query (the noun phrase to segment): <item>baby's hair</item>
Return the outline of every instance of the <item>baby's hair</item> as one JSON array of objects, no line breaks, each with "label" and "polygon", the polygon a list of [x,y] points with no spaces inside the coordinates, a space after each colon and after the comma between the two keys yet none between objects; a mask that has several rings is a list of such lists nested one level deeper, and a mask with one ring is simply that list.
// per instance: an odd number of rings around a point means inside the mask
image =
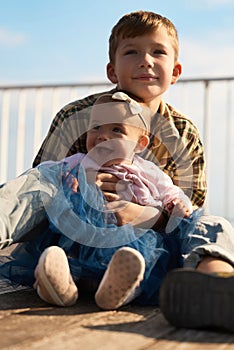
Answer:
[{"label": "baby's hair", "polygon": [[[99,104],[111,102],[117,102],[116,100],[112,98],[112,94],[111,93],[107,93],[102,95],[95,101],[94,105]],[[143,102],[143,99],[138,97],[135,95],[124,90],[119,90],[117,91],[122,92],[128,95],[129,97],[137,102]],[[121,102],[120,100],[119,102]],[[124,102],[123,100],[122,102]]]},{"label": "baby's hair", "polygon": [[[150,132],[150,125],[152,116],[152,112],[150,109],[139,104],[139,102],[144,102],[139,98],[132,94],[127,93],[124,91],[119,91],[111,95],[110,93],[109,93],[101,95],[95,102],[94,105],[99,105],[107,103],[123,103],[127,105],[129,109],[129,112],[133,115],[138,115],[139,119],[143,123],[145,131],[148,135]],[[133,112],[131,106],[130,106],[133,102],[134,106],[139,106],[139,111],[136,111],[135,107]]]},{"label": "baby's hair", "polygon": [[158,14],[153,12],[143,11],[139,11],[124,15],[117,23],[113,28],[109,40],[109,59],[111,63],[115,63],[115,56],[117,48],[121,39],[130,38],[147,34],[151,33],[158,29],[161,26],[165,27],[167,31],[168,35],[172,36],[175,55],[175,62],[178,59],[179,47],[178,33],[173,23],[169,19]]}]

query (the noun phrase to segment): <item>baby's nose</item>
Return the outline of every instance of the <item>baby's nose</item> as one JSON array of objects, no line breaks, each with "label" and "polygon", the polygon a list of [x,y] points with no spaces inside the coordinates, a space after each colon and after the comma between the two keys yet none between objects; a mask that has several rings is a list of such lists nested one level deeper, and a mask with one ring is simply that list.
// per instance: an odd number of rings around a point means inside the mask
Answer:
[{"label": "baby's nose", "polygon": [[109,137],[108,132],[104,131],[99,130],[101,131],[99,131],[98,140],[104,141],[109,140]]}]

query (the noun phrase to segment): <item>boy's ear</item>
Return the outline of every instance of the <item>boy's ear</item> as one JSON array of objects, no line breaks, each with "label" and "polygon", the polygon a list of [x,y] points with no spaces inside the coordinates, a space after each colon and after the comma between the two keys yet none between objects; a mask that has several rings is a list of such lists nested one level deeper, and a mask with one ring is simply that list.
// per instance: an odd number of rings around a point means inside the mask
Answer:
[{"label": "boy's ear", "polygon": [[178,62],[176,62],[176,63],[173,70],[172,78],[171,83],[172,85],[175,84],[180,77],[182,73],[182,65]]},{"label": "boy's ear", "polygon": [[108,63],[106,67],[107,76],[110,81],[114,84],[117,84],[118,82],[117,75],[116,77],[114,65],[112,63]]},{"label": "boy's ear", "polygon": [[145,135],[144,135],[140,136],[140,137],[138,141],[134,151],[136,152],[134,153],[141,153],[149,144],[149,136]]}]

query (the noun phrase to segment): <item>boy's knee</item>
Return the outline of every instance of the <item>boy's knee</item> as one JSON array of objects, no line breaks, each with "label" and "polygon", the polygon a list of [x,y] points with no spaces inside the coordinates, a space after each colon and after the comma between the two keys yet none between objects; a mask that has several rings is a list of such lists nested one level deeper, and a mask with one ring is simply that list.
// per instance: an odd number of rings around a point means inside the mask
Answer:
[{"label": "boy's knee", "polygon": [[211,215],[205,215],[200,218],[200,222],[210,227],[214,227],[220,231],[220,233],[223,232],[230,234],[230,233],[234,233],[234,231],[233,227],[229,221],[223,217],[219,216]]}]

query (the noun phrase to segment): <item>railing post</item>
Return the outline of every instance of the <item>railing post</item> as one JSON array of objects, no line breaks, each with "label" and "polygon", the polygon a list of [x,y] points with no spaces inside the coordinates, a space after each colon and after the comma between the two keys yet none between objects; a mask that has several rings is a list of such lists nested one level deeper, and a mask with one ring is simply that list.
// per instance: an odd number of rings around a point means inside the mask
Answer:
[{"label": "railing post", "polygon": [[8,154],[9,126],[9,122],[10,100],[10,94],[9,90],[4,90],[2,94],[3,94],[2,101],[2,112],[1,127],[0,148],[0,183],[4,183],[7,179],[8,169]]},{"label": "railing post", "polygon": [[204,146],[206,163],[207,181],[208,186],[208,190],[206,199],[205,210],[208,214],[210,209],[209,202],[209,188],[210,168],[210,146],[210,125],[209,104],[209,80],[205,80],[204,83],[205,92],[204,93],[204,111],[203,122]]},{"label": "railing post", "polygon": [[21,174],[24,170],[24,164],[25,144],[25,125],[26,105],[26,93],[25,89],[20,91],[19,100],[19,109],[18,118],[17,139],[17,146],[16,153],[17,151],[16,164],[16,174],[17,176]]},{"label": "railing post", "polygon": [[230,184],[230,169],[231,149],[231,113],[232,109],[231,100],[231,83],[228,84],[227,93],[227,108],[226,112],[227,116],[226,125],[226,137],[225,158],[225,174],[224,195],[225,195],[224,208],[225,214],[227,218],[230,218],[229,206],[230,192],[229,186]]},{"label": "railing post", "polygon": [[42,116],[43,98],[43,90],[40,88],[39,87],[36,91],[35,110],[34,129],[34,137],[33,152],[34,156],[38,150],[38,145],[40,144],[42,135]]}]

